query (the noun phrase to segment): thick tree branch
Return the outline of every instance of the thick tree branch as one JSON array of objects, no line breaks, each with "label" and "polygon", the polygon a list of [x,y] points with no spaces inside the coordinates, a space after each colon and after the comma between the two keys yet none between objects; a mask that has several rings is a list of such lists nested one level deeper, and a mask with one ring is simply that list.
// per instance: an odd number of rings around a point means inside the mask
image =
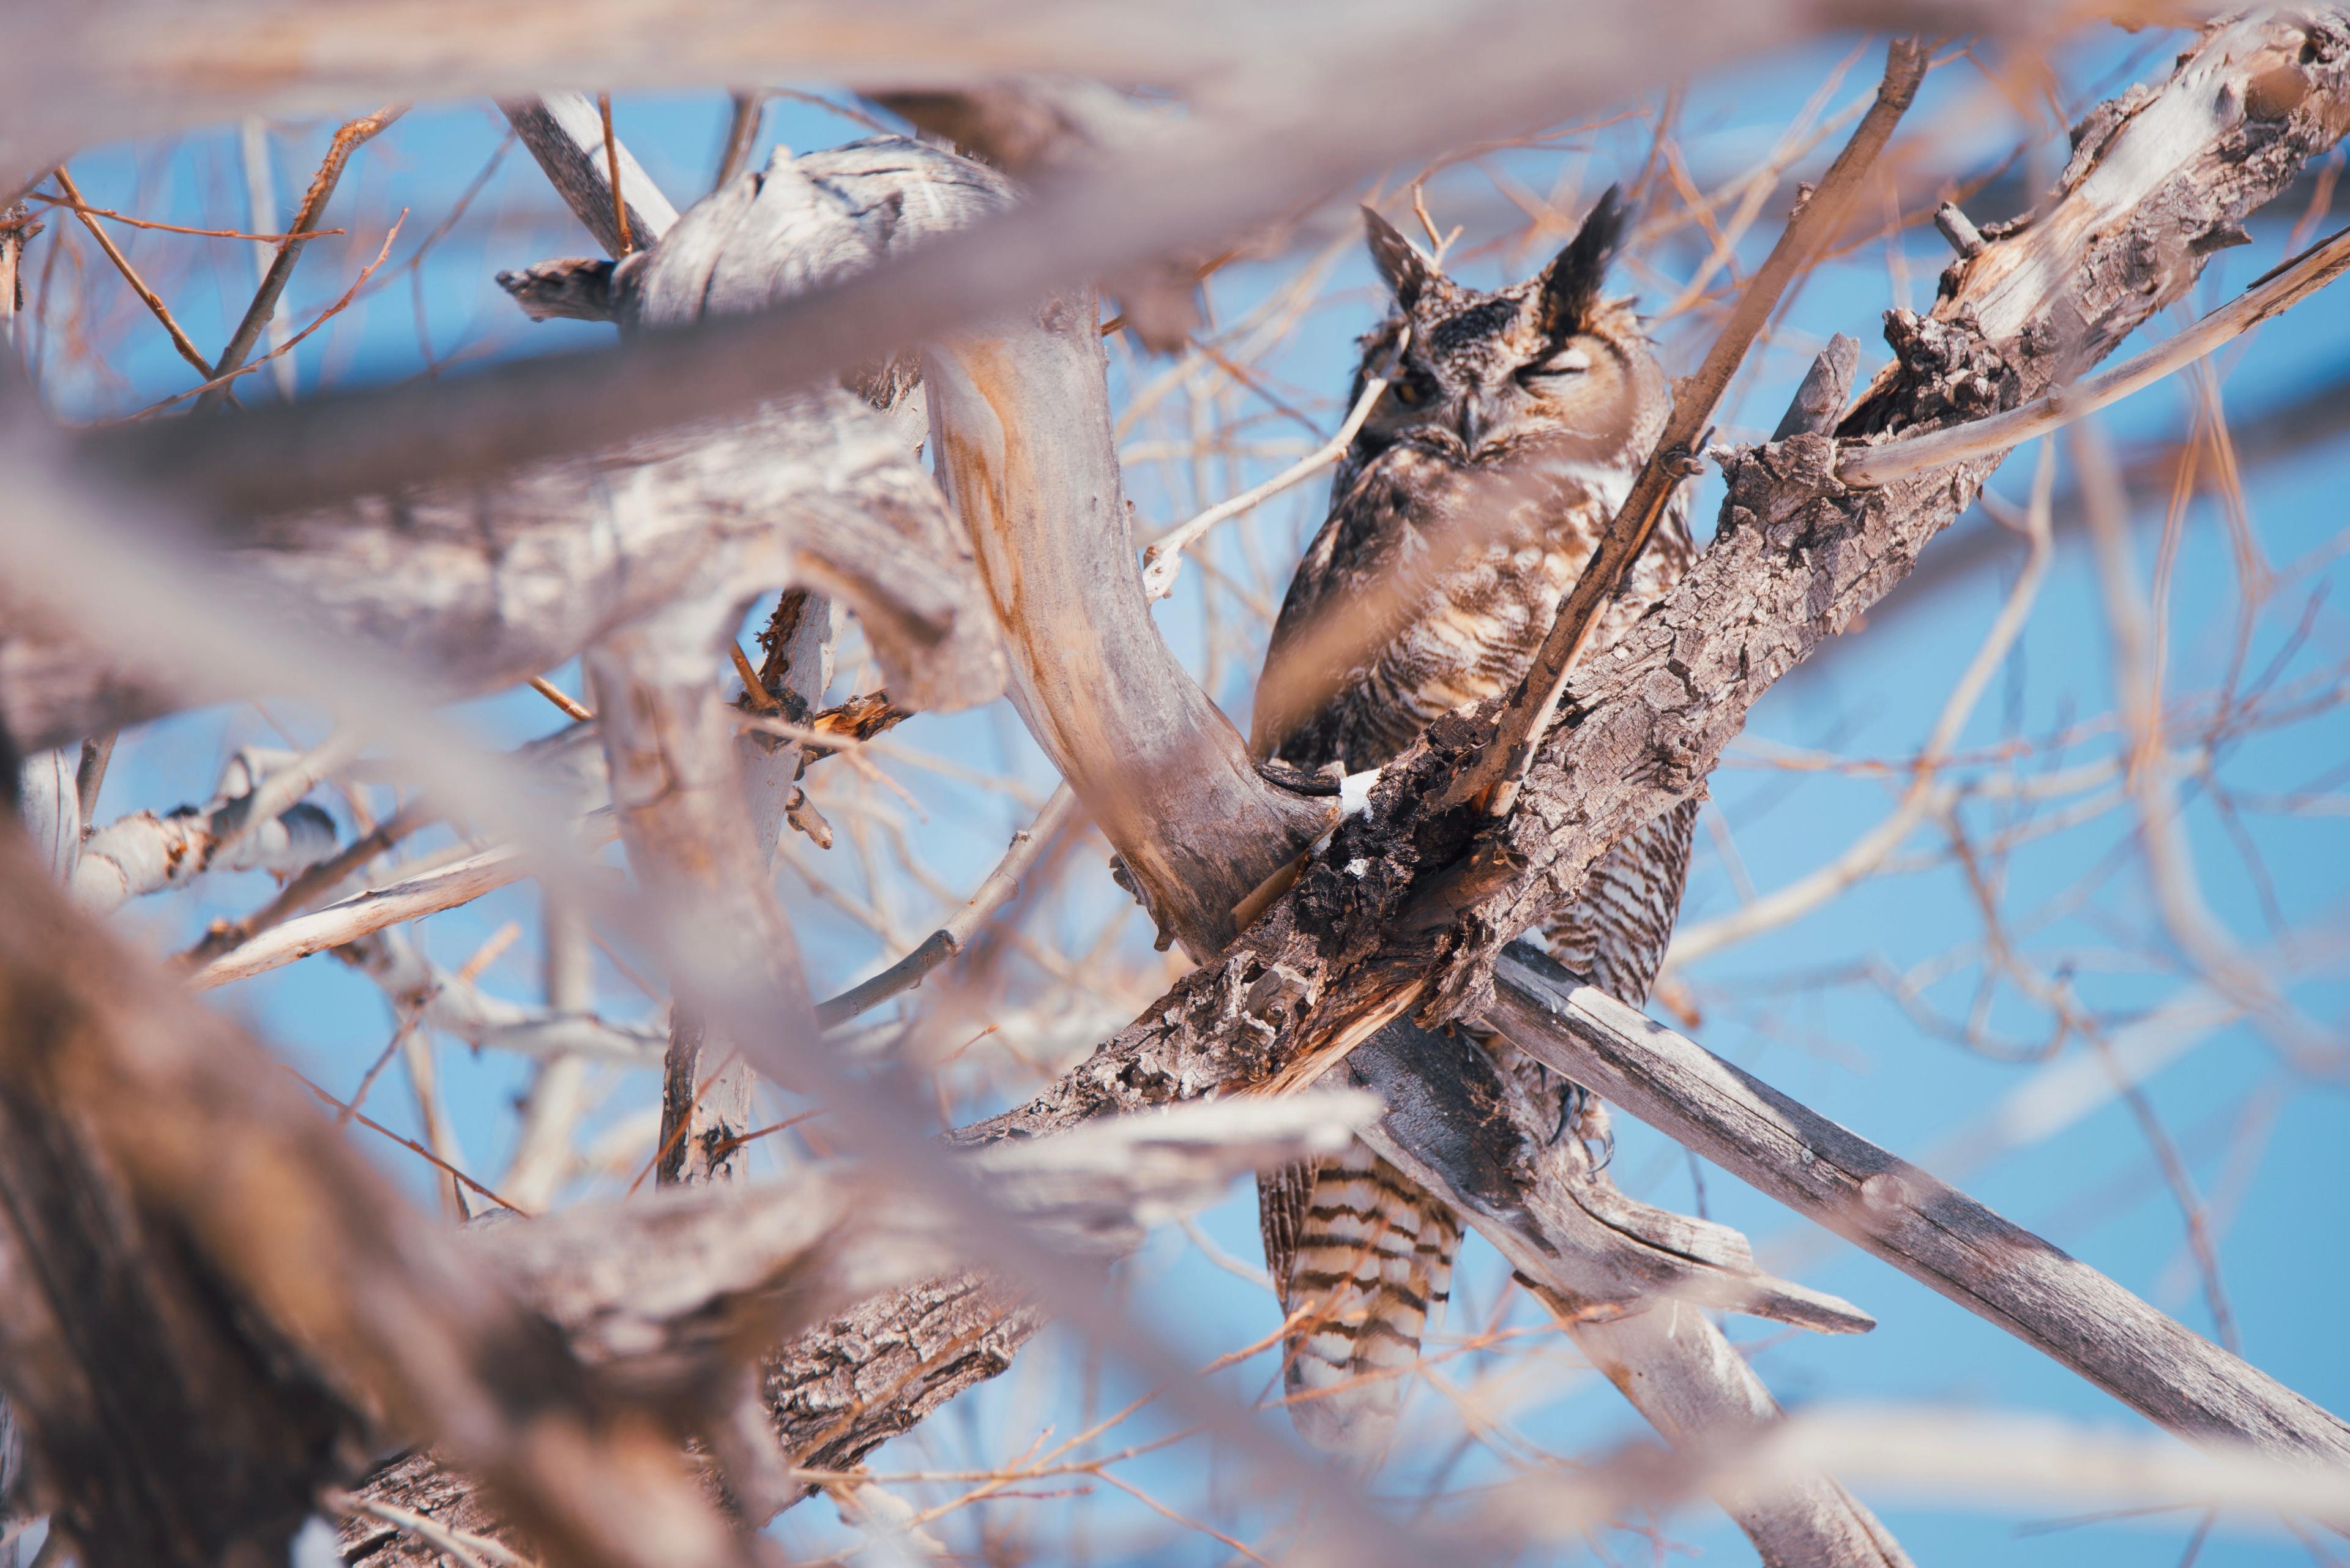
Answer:
[{"label": "thick tree branch", "polygon": [[1977,458],[2000,454],[2127,397],[2183,369],[2325,286],[2350,269],[2350,233],[2345,231],[2270,273],[2235,300],[2199,320],[2194,326],[2120,366],[2074,385],[2055,388],[2031,403],[1960,425],[1858,451],[1837,463],[1837,477],[1849,486],[1867,487]]},{"label": "thick tree branch", "polygon": [[[776,1437],[803,1468],[842,1469],[971,1382],[996,1374],[1040,1319],[1032,1308],[967,1276],[950,1276],[876,1298],[872,1293],[966,1261],[966,1241],[956,1223],[865,1170],[816,1167],[795,1172],[789,1183],[716,1186],[471,1229],[460,1245],[556,1326],[583,1359],[705,1426],[720,1418],[738,1387],[733,1375],[746,1347],[791,1340],[763,1376]],[[984,1179],[1012,1210],[1075,1253],[1108,1258],[1130,1251],[1146,1231],[1222,1198],[1234,1175],[1338,1147],[1377,1106],[1366,1096],[1318,1096],[1285,1106],[1233,1105],[1116,1120],[1064,1138],[1003,1148],[977,1158]],[[369,1477],[360,1495],[440,1525],[518,1544],[522,1539],[470,1482],[421,1451],[393,1461]],[[372,1568],[430,1561],[429,1552],[378,1520],[349,1520],[340,1541],[347,1563]],[[808,1323],[863,1300],[827,1324],[800,1333]]]},{"label": "thick tree branch", "polygon": [[2271,1452],[2350,1464],[2350,1425],[2160,1313],[2106,1277],[1896,1156],[1843,1128],[1560,969],[1522,943],[1505,950],[1490,1021],[1536,1058],[1586,1085],[1708,1158],[2050,1355],[2161,1425],[2184,1436],[2231,1438]]},{"label": "thick tree branch", "polygon": [[[995,635],[931,481],[910,462],[895,431],[851,394],[834,389],[768,404],[736,421],[632,443],[592,462],[557,463],[515,474],[485,491],[470,485],[255,523],[231,530],[230,565],[273,598],[307,607],[323,636],[378,650],[390,666],[419,671],[435,695],[455,698],[499,689],[565,661],[594,639],[680,599],[746,601],[760,591],[799,582],[838,595],[861,611],[896,700],[912,707],[952,707],[986,700],[1001,689]],[[247,694],[208,686],[202,670],[130,670],[34,607],[11,603],[0,616],[0,719],[21,745],[46,745],[194,702]]]}]

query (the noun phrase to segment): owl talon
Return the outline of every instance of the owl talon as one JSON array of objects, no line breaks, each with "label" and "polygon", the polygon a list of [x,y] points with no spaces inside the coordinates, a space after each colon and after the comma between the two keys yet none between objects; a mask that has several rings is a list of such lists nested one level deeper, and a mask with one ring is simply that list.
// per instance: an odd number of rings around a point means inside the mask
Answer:
[{"label": "owl talon", "polygon": [[1554,1147],[1565,1137],[1571,1126],[1582,1118],[1591,1098],[1589,1091],[1582,1085],[1570,1080],[1561,1079],[1558,1092],[1559,1119],[1546,1142]]},{"label": "owl talon", "polygon": [[1596,1178],[1607,1169],[1612,1162],[1616,1147],[1612,1128],[1603,1123],[1596,1137],[1586,1137],[1584,1140],[1586,1156],[1591,1161],[1589,1178]]},{"label": "owl talon", "polygon": [[[1569,1080],[1562,1080],[1559,1091],[1559,1118],[1546,1143],[1554,1147],[1572,1130],[1575,1130],[1590,1163],[1590,1176],[1596,1176],[1611,1164],[1616,1146],[1611,1127],[1599,1110],[1596,1097],[1585,1086]],[[1586,1127],[1596,1127],[1596,1131],[1581,1130]]]}]

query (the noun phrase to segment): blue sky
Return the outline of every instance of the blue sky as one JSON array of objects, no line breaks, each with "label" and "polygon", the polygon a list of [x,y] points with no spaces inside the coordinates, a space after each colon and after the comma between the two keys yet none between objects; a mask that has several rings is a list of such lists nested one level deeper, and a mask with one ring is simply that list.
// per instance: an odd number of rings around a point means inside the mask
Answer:
[{"label": "blue sky", "polygon": [[[1868,979],[1961,955],[1920,996],[1939,1014],[1964,1015],[1980,971],[1962,952],[1983,928],[1969,879],[1949,859],[1929,857],[1700,965],[1689,978],[1709,1046],[1890,1149],[1921,1158],[2042,1068],[1988,1057],[1939,1034]],[[346,290],[403,206],[410,216],[377,287],[297,352],[303,390],[606,340],[608,327],[525,322],[490,281],[497,269],[593,250],[518,148],[503,154],[467,216],[411,268],[404,262],[497,154],[504,127],[487,104],[420,108],[358,158],[328,219],[351,233],[315,245],[288,297],[297,328]],[[2199,1189],[2232,1210],[2217,1245],[2246,1356],[2328,1408],[2350,1411],[2350,1367],[2335,1331],[2350,1178],[2338,1085],[2291,1072],[2258,1028],[2217,1028],[2142,1085]],[[1793,676],[1755,711],[1750,741],[1713,781],[1715,829],[1702,834],[1684,923],[1735,908],[1739,875],[1767,891],[1817,866],[1888,810],[1898,783],[1757,766],[1762,744],[1888,760],[1913,754],[2012,578],[2020,550],[2001,566],[1864,631],[1826,670]],[[1826,1341],[1736,1319],[1727,1325],[1783,1402],[1888,1398],[2053,1413],[2125,1428],[2139,1419],[2035,1352],[1709,1167],[1702,1175],[1705,1210],[1748,1231],[1765,1259],[1877,1314],[1873,1334]],[[2280,690],[2305,681],[2308,714],[2232,742],[2215,775],[2246,797],[2293,793],[2350,759],[2340,711],[2324,700],[2346,653],[2344,619],[2326,599],[2350,455],[2335,446],[2246,472],[2249,531],[2276,578],[2251,632],[2250,669],[2284,653]],[[2209,1334],[2214,1320],[2181,1257],[2183,1225],[2136,1117],[2116,1101],[1959,1179],[1972,1193]],[[1996,895],[2030,953],[2068,974],[2086,1007],[2122,1021],[2189,984],[2129,850],[2129,816],[2112,811],[2016,849]],[[2234,825],[2197,797],[2189,836],[2213,912],[2248,948],[2272,953],[2272,906],[2305,945],[2289,994],[2338,1033],[2344,816],[2247,808]],[[2048,734],[2111,711],[2114,690],[2095,575],[2074,530],[2014,652],[1962,738],[1961,752]],[[1948,251],[1929,228],[1825,270],[1804,289],[1723,421],[1722,439],[1752,439],[1774,421],[1813,348],[1835,329],[1862,339],[1864,376],[1886,358],[1877,324],[1905,273],[1922,308]],[[2178,1562],[2191,1521],[2173,1516],[2027,1534],[2016,1518],[1872,1500],[1920,1563],[2137,1564]],[[217,995],[329,1087],[347,1091],[386,1038],[388,1010],[368,983],[320,957]],[[1017,1452],[1040,1423],[1073,1431],[1088,1399],[1083,1348],[1050,1333],[1012,1375],[875,1459],[880,1469]],[[317,716],[274,702],[182,714],[125,737],[99,815],[203,799],[234,744],[317,736]],[[243,226],[245,201],[233,131],[84,153],[72,167],[90,202],[176,223]],[[1200,1363],[1260,1338],[1276,1322],[1270,1297],[1169,1231],[1122,1272],[1139,1313]],[[1756,160],[1852,44],[1792,52],[1692,87],[1683,141],[1692,168],[1719,174]],[[2206,495],[2186,511],[2172,581],[2168,694],[2205,692],[2227,678],[2242,590],[2220,506]],[[49,360],[46,391],[69,417],[111,417],[188,386],[191,374],[85,244],[80,282],[114,377]],[[1326,433],[1377,299],[1368,265],[1345,244],[1319,307],[1255,368]],[[2267,408],[2339,375],[2350,339],[2350,294],[2336,288],[2222,353],[2215,361],[2230,410]],[[928,815],[905,828],[922,864],[947,890],[972,887],[1031,808],[931,770],[896,768]],[[1296,421],[1223,388],[1262,455],[1131,468],[1129,491],[1150,532],[1263,476],[1315,439]],[[254,276],[242,243],[134,234],[125,244],[200,345],[219,343]],[[619,98],[619,132],[679,204],[706,188],[725,112],[716,93]],[[1559,1356],[1555,1337],[1524,1375],[1542,1394],[1510,1417],[1529,1441],[1571,1453],[1634,1436],[1640,1423],[1608,1387]],[[480,1172],[500,1168],[525,1065],[440,1045],[461,1141]],[[1003,707],[916,720],[899,732],[909,747],[1050,789],[1050,773]],[[1909,124],[1941,129],[1938,164],[1995,163],[2020,134],[2012,116],[1977,115],[1981,78],[1961,62],[1936,73]],[[1191,570],[1162,624],[1229,711],[1244,720],[1254,661],[1208,651],[1242,607]],[[1498,164],[1530,189],[1594,192],[1641,167],[1648,132],[1627,122]],[[511,918],[526,938],[488,971],[492,986],[535,996],[533,895],[513,888],[425,924],[427,949],[454,963]],[[1283,576],[1324,504],[1315,483],[1227,530],[1209,559],[1232,577]],[[160,948],[267,898],[265,880],[246,876],[125,911],[120,922]],[[873,936],[785,878],[821,992],[889,957]],[[1696,1208],[1691,1162],[1623,1117],[1616,1174],[1636,1197]],[[1148,1539],[1156,1561],[1213,1563],[1229,1555],[1204,1536],[1159,1537],[1129,1508],[1091,1528],[1105,1561]],[[1211,286],[1214,322],[1232,322],[1294,277],[1304,253],[1236,266]],[[1234,1484],[1181,1447],[1121,1474],[1204,1508]],[[2124,445],[2183,429],[2187,393],[2175,380],[2112,410],[2099,428]],[[1090,851],[1047,916],[1071,932],[1099,928],[1121,905]],[[2283,225],[2261,225],[2253,246],[2217,257],[2193,303],[2204,310],[2278,261]],[[764,137],[804,150],[866,133],[818,106],[776,99]],[[470,703],[467,722],[508,741],[557,728],[554,711],[526,691]],[[1457,170],[1430,187],[1439,223],[1492,221],[1493,183]],[[1254,1201],[1242,1189],[1200,1222],[1217,1247],[1255,1266]],[[2230,1531],[2203,1549],[2203,1564],[2269,1563],[2308,1555],[2289,1539]],[[1749,1548],[1714,1514],[1689,1511],[1669,1533],[1712,1562],[1750,1561]],[[2063,63],[2075,88],[2164,50],[2120,37]],[[279,185],[299,188],[330,127],[276,128]],[[1473,1242],[1455,1324],[1493,1302],[1506,1272]],[[1684,244],[1625,277],[1654,306],[1697,258]],[[2042,1039],[2046,1015],[2002,992],[1988,1010],[1992,1029]],[[2162,497],[2137,494],[2138,571],[2154,569]],[[873,890],[917,924],[939,898],[911,882]],[[623,1017],[650,1006],[608,963],[598,1002]],[[1661,333],[1673,369],[1690,369],[1705,339],[1682,321]],[[2028,768],[2112,756],[2112,735],[2092,732]],[[364,1145],[428,1202],[429,1173],[400,1149]],[[1473,264],[1471,282],[1521,276],[1544,257],[1522,254]],[[1120,402],[1163,367],[1113,355]],[[607,1116],[647,1101],[650,1074],[615,1082]],[[1260,1355],[1226,1377],[1243,1395],[1263,1389],[1273,1361]],[[788,1517],[794,1542],[827,1539],[819,1504]],[[1838,106],[1866,92],[1879,57],[1872,51],[1840,88]],[[2010,820],[1983,805],[1967,808],[1968,832],[1994,836]],[[411,1132],[410,1102],[387,1087],[372,1107]],[[1023,1503],[1045,1542],[1066,1500]],[[2020,500],[2030,468],[2019,456],[1997,487]],[[1708,475],[1694,509],[1707,529],[1721,484]],[[1776,231],[1766,220],[1742,254],[1750,266]],[[1404,1465],[1384,1484],[1408,1492],[1418,1472]],[[1094,1397],[1128,1396],[1113,1369]]]}]

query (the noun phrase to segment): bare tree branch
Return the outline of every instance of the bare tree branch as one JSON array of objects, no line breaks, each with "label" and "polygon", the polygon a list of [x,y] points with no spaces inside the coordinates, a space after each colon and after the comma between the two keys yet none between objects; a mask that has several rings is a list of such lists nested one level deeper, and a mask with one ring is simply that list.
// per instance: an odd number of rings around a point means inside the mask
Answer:
[{"label": "bare tree branch", "polygon": [[2164,1315],[2112,1281],[1914,1167],[1811,1111],[1570,975],[1523,943],[1507,950],[1491,1020],[1530,1054],[1593,1087],[1690,1147],[2047,1354],[2168,1429],[2189,1437],[2224,1436],[2274,1452],[2350,1461],[2350,1425]]},{"label": "bare tree branch", "polygon": [[[596,104],[581,92],[563,92],[506,102],[500,106],[516,133],[574,213],[609,255],[623,255],[606,156],[603,119]],[[651,246],[677,223],[678,211],[623,146],[616,149],[625,211],[635,250]]]}]

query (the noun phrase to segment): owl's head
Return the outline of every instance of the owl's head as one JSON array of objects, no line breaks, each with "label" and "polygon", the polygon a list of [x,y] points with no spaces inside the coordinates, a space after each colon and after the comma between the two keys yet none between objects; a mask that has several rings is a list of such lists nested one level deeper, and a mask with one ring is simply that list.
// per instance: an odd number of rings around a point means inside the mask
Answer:
[{"label": "owl's head", "polygon": [[1372,258],[1394,294],[1395,311],[1366,342],[1366,366],[1381,358],[1406,327],[1409,338],[1388,389],[1364,427],[1364,445],[1374,449],[1407,442],[1458,462],[1497,463],[1537,442],[1575,446],[1593,461],[1612,461],[1652,443],[1669,401],[1669,389],[1627,299],[1603,300],[1601,289],[1625,226],[1626,208],[1612,185],[1594,206],[1578,233],[1538,275],[1491,294],[1456,284],[1374,210],[1364,208]]}]

